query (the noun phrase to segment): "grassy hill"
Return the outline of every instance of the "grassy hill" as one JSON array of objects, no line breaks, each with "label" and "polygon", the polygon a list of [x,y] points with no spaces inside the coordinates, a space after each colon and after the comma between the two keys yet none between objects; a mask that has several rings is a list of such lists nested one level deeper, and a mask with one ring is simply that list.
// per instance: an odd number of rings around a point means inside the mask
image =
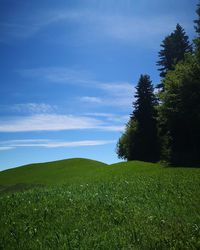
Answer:
[{"label": "grassy hill", "polygon": [[[0,208],[1,212],[0,221],[0,249],[200,249],[200,169],[188,168],[169,168],[154,164],[142,162],[126,162],[110,165],[86,159],[70,159],[56,162],[29,165],[0,172],[0,184],[2,188],[0,199]],[[7,192],[26,186],[31,188],[22,192]]]},{"label": "grassy hill", "polygon": [[52,184],[73,183],[75,180],[77,183],[78,179],[93,178],[95,174],[101,172],[101,168],[107,166],[106,164],[96,161],[88,159],[78,158],[70,159],[44,163],[32,164],[7,170],[0,172],[0,185],[10,185],[19,183],[36,184]]}]

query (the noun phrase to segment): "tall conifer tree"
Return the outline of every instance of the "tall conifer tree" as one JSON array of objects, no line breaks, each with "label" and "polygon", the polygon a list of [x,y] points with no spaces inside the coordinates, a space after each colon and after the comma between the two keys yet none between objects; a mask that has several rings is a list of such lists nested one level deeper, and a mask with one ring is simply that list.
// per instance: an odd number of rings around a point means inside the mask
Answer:
[{"label": "tall conifer tree", "polygon": [[139,160],[155,162],[159,159],[159,146],[157,132],[157,122],[156,118],[157,114],[155,107],[157,103],[154,93],[153,94],[154,89],[149,76],[147,75],[141,75],[137,86],[136,87],[136,91],[135,98],[136,100],[133,104],[134,110],[131,116],[125,132],[119,140],[118,145],[118,150],[117,150],[119,158],[124,158],[128,160]]},{"label": "tall conifer tree", "polygon": [[168,72],[163,81],[165,89],[160,96],[162,103],[160,107],[159,118],[160,129],[162,138],[162,156],[172,164],[193,166],[195,165],[199,166],[200,160],[200,87],[200,4],[197,4],[197,10],[198,18],[195,22],[195,29],[197,33],[197,36],[195,40],[195,49],[193,54],[187,56],[184,61],[178,63],[173,71]]},{"label": "tall conifer tree", "polygon": [[[170,70],[174,70],[175,66],[179,61],[183,60],[186,53],[192,52],[192,46],[189,41],[189,39],[184,30],[178,23],[175,30],[168,36],[164,39],[161,45],[162,48],[159,53],[159,59],[160,59],[157,63],[158,66],[160,66],[159,71],[161,71],[160,75],[161,77],[165,77],[166,73]],[[158,85],[158,88],[161,88],[163,91],[163,85],[162,83]]]}]

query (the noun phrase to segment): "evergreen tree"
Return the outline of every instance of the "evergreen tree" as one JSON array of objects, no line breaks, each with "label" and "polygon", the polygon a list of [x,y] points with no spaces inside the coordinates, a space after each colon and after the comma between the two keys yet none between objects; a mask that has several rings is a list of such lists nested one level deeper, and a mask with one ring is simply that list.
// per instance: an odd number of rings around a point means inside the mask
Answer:
[{"label": "evergreen tree", "polygon": [[188,165],[198,165],[200,162],[200,93],[200,3],[197,6],[197,12],[199,19],[195,21],[196,26],[195,27],[197,33],[197,37],[195,40],[195,50],[193,54],[188,54],[183,61],[181,61],[175,66],[174,70],[168,72],[163,80],[164,86],[164,91],[160,94],[161,102],[159,109],[159,119],[160,135],[162,139],[162,153],[161,158],[164,159],[173,164]]},{"label": "evergreen tree", "polygon": [[117,147],[117,152],[119,157],[129,160],[139,160],[155,162],[159,159],[159,146],[157,132],[157,123],[156,119],[157,113],[155,107],[157,103],[155,96],[153,92],[154,91],[149,75],[141,75],[138,84],[136,88],[136,94],[135,96],[136,100],[133,104],[134,110],[127,125],[125,132],[119,140]]},{"label": "evergreen tree", "polygon": [[187,57],[185,61],[177,64],[174,71],[168,72],[164,80],[165,90],[161,95],[162,104],[160,107],[160,126],[162,133],[163,145],[162,150],[165,161],[166,160],[173,164],[180,165],[196,165],[200,163],[200,91],[200,62],[195,54]]},{"label": "evergreen tree", "polygon": [[[158,66],[160,66],[159,71],[161,71],[160,75],[161,77],[165,77],[166,73],[170,70],[174,70],[175,65],[180,61],[183,60],[186,53],[192,52],[192,46],[189,42],[188,36],[186,34],[183,28],[178,24],[177,23],[175,31],[173,32],[168,36],[164,39],[161,45],[162,49],[160,50],[159,55],[160,60],[157,63]],[[162,83],[158,85],[158,88],[161,88],[163,91],[163,85]]]}]

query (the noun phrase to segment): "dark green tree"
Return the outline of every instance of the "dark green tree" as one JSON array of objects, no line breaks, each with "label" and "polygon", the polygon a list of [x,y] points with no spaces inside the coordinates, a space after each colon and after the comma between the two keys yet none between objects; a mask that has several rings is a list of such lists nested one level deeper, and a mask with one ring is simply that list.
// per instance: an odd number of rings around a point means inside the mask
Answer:
[{"label": "dark green tree", "polygon": [[131,160],[132,158],[132,152],[136,151],[135,150],[135,137],[137,128],[137,124],[136,120],[132,119],[130,119],[126,126],[125,130],[119,139],[117,145],[117,153],[118,157],[123,159],[126,160]]},{"label": "dark green tree", "polygon": [[156,121],[157,114],[155,106],[157,105],[157,101],[154,94],[154,90],[149,75],[141,75],[138,83],[136,87],[136,91],[135,98],[136,100],[133,104],[134,110],[127,125],[125,132],[122,135],[118,142],[117,149],[118,156],[125,159],[130,160],[140,160],[153,162],[158,161],[159,157],[159,148],[157,128],[157,119]]},{"label": "dark green tree", "polygon": [[[189,41],[188,37],[183,29],[178,23],[175,30],[169,35],[164,39],[161,45],[162,48],[159,53],[159,60],[157,64],[160,68],[159,67],[159,71],[161,71],[160,75],[161,77],[165,77],[166,73],[170,70],[174,70],[176,64],[180,61],[184,59],[186,53],[188,53],[192,52],[192,46]],[[162,89],[163,91],[163,83],[162,83],[157,86],[157,87]]]},{"label": "dark green tree", "polygon": [[195,27],[197,33],[197,37],[195,40],[195,50],[193,54],[187,54],[184,60],[179,62],[175,67],[173,71],[168,71],[163,81],[164,85],[164,91],[160,94],[161,102],[159,109],[159,125],[162,144],[162,158],[173,164],[184,165],[196,165],[200,164],[200,52],[200,20],[200,4],[198,4],[197,12],[199,19],[195,21],[196,26]]},{"label": "dark green tree", "polygon": [[196,55],[190,55],[185,61],[177,64],[174,71],[168,72],[164,81],[165,91],[161,95],[162,104],[160,107],[160,124],[162,139],[162,150],[164,159],[173,164],[180,165],[196,165],[200,163],[200,63]]}]

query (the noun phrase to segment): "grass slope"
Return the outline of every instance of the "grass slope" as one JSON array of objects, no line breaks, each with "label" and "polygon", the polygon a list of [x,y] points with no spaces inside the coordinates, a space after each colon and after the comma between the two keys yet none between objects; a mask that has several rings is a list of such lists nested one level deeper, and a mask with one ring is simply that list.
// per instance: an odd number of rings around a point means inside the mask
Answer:
[{"label": "grass slope", "polygon": [[121,163],[110,165],[84,159],[73,159],[57,162],[22,167],[11,170],[0,172],[0,185],[15,185],[19,183],[39,183],[46,186],[40,188],[36,187],[23,192],[5,193],[0,196],[0,207],[1,211],[0,222],[0,249],[200,249],[200,243],[200,169],[174,168],[164,168],[157,164],[138,162]]},{"label": "grass slope", "polygon": [[51,162],[34,164],[27,165],[20,167],[10,169],[0,172],[0,185],[11,185],[20,183],[29,184],[57,184],[78,182],[79,179],[85,179],[93,178],[96,172],[100,175],[101,169],[99,169],[108,165],[101,162],[96,161],[88,159],[80,158],[72,158],[74,159],[69,159]]}]

